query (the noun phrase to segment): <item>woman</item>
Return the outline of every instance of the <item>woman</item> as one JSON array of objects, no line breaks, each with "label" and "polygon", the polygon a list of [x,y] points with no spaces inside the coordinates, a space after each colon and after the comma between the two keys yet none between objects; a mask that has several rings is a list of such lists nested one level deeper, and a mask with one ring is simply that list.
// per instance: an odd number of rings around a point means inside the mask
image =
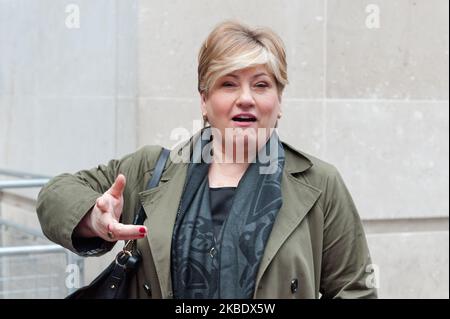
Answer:
[{"label": "woman", "polygon": [[[371,261],[363,229],[357,211],[340,175],[333,166],[297,150],[280,140],[274,129],[282,115],[280,106],[283,90],[287,82],[287,67],[284,47],[280,38],[269,29],[252,29],[235,22],[224,22],[214,29],[203,44],[199,53],[198,88],[201,98],[201,108],[206,126],[186,143],[172,150],[159,185],[155,189],[144,190],[161,150],[161,146],[147,146],[132,154],[93,169],[55,177],[40,192],[37,210],[44,233],[53,241],[83,256],[99,255],[110,250],[117,240],[137,239],[143,260],[130,291],[130,298],[376,298],[376,291],[370,285]],[[144,226],[131,225],[134,213],[142,204],[147,215]]]}]

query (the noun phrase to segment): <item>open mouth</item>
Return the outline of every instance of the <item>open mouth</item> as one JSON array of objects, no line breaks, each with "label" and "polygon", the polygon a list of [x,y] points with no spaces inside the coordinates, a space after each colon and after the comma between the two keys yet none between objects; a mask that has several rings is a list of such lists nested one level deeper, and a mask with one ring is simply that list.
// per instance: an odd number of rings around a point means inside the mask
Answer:
[{"label": "open mouth", "polygon": [[256,117],[252,115],[238,115],[234,117],[233,116],[232,120],[238,122],[256,122]]}]

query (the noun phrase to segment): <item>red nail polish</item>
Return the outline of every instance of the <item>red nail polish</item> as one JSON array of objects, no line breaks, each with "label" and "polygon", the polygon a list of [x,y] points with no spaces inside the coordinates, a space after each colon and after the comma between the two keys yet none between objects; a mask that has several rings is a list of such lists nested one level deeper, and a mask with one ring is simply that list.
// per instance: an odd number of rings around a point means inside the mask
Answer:
[{"label": "red nail polish", "polygon": [[142,238],[146,236],[146,234],[140,234],[139,237]]},{"label": "red nail polish", "polygon": [[139,232],[143,234],[147,233],[146,232],[146,229],[144,227],[140,227],[142,228],[139,228]]}]

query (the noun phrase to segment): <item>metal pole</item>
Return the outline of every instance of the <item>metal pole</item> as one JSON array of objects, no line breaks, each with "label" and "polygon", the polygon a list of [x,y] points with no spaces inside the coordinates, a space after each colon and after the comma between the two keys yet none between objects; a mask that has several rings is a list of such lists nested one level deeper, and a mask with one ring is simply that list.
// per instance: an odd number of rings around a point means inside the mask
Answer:
[{"label": "metal pole", "polygon": [[11,188],[25,188],[36,187],[40,187],[46,184],[49,180],[50,179],[25,179],[23,180],[12,180],[0,181],[0,189]]},{"label": "metal pole", "polygon": [[[6,220],[2,218],[0,218],[0,225],[13,228],[22,232],[30,235],[36,237],[42,238],[46,238],[42,231],[41,230],[28,227],[22,225],[17,223]],[[3,246],[0,241],[0,247]]]},{"label": "metal pole", "polygon": [[40,175],[24,172],[7,169],[1,169],[0,167],[0,175],[17,177],[22,178],[31,179],[29,178],[40,179],[48,179],[52,177],[48,176]]},{"label": "metal pole", "polygon": [[66,249],[58,245],[38,245],[34,246],[24,246],[4,247],[0,247],[0,257],[9,256],[25,255],[32,254],[37,254],[58,253],[62,253],[66,251]]},{"label": "metal pole", "polygon": [[85,264],[85,260],[84,258],[79,256],[72,253],[73,256],[75,256],[75,259],[78,266],[80,270],[80,285],[83,286],[85,285],[85,267],[84,262]]},{"label": "metal pole", "polygon": [[[41,187],[47,183],[51,178],[51,177],[10,170],[0,169],[0,175],[16,177],[22,179],[18,180],[6,180],[0,181],[0,274],[4,277],[5,272],[8,273],[8,269],[4,268],[8,265],[5,259],[1,258],[2,257],[26,255],[47,254],[56,253],[65,253],[67,257],[66,260],[67,264],[77,264],[79,271],[80,281],[80,285],[84,285],[84,259],[74,254],[68,250],[58,245],[46,245],[26,246],[4,247],[3,246],[4,235],[2,230],[6,227],[12,227],[32,236],[45,238],[45,237],[41,230],[31,228],[9,221],[2,219],[1,212],[2,189],[21,188]],[[2,281],[1,283],[0,290],[3,294],[5,288]],[[74,287],[69,289],[69,294],[78,288]]]}]

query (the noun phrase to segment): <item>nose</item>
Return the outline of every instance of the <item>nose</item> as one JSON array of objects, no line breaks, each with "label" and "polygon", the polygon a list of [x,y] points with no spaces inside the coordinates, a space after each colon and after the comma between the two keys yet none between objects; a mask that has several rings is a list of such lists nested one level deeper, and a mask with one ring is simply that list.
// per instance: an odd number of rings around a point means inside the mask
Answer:
[{"label": "nose", "polygon": [[240,107],[245,108],[252,107],[255,105],[255,101],[252,94],[251,89],[250,90],[249,86],[245,86],[243,85],[240,89],[238,98],[236,102],[237,106]]}]

